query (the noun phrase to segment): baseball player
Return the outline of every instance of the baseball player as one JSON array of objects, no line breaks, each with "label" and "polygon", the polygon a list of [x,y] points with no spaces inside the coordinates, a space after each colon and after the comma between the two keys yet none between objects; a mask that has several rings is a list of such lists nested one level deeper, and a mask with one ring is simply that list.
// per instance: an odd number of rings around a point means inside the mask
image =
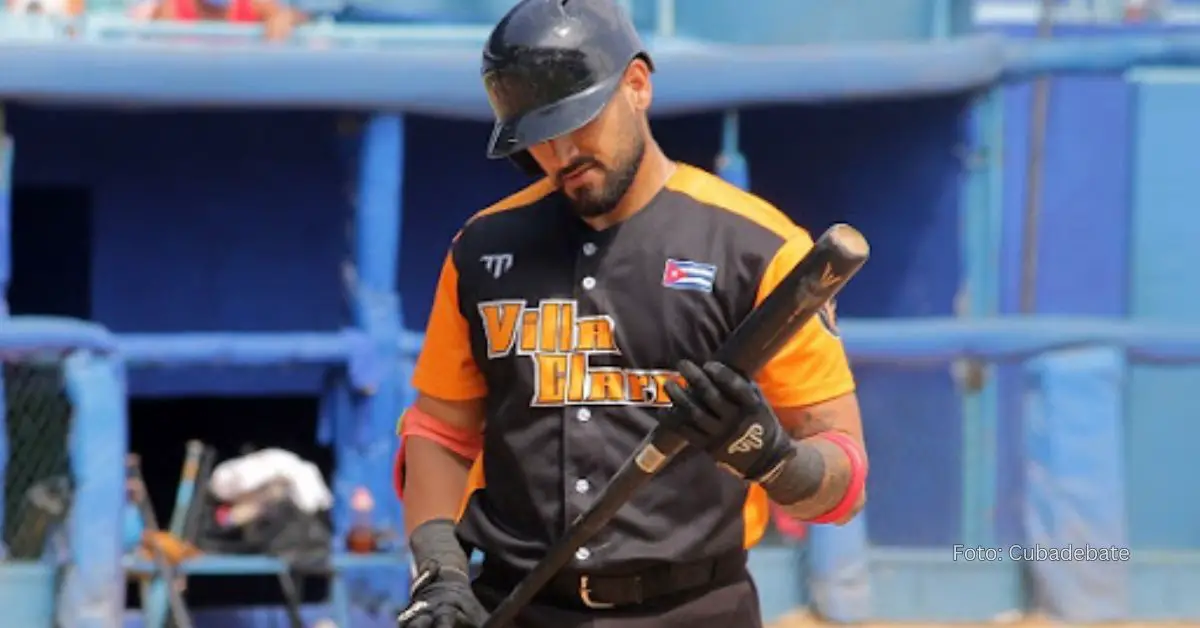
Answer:
[{"label": "baseball player", "polygon": [[[491,158],[509,158],[541,178],[536,183],[473,216],[457,235],[444,261],[413,382],[419,397],[402,419],[396,471],[416,573],[409,607],[398,618],[402,628],[477,627],[582,512],[651,429],[662,422],[692,445],[628,503],[518,617],[518,628],[761,627],[756,589],[747,570],[747,549],[761,538],[769,519],[769,500],[800,521],[843,524],[862,509],[867,466],[855,386],[830,308],[804,328],[752,383],[710,357],[739,323],[812,246],[811,238],[772,205],[701,170],[668,159],[651,135],[647,114],[653,100],[652,63],[630,22],[611,0],[522,0],[496,25],[483,51],[483,80],[497,120],[487,150]],[[480,551],[483,567],[474,581],[468,574],[468,555]]]}]

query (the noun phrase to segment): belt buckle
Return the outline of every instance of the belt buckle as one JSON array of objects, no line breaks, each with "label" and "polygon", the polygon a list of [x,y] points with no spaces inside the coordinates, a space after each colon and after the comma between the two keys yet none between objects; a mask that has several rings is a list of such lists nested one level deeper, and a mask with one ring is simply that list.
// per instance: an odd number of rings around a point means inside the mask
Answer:
[{"label": "belt buckle", "polygon": [[591,591],[589,585],[589,575],[581,575],[579,583],[579,598],[586,607],[597,610],[606,609],[610,609],[616,606],[615,604],[596,601],[591,598]]}]

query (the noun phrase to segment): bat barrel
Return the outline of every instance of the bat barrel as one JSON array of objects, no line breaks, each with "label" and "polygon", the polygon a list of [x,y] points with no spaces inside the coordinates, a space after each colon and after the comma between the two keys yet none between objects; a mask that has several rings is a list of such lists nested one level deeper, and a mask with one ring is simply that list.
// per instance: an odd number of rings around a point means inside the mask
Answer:
[{"label": "bat barrel", "polygon": [[733,332],[714,357],[746,377],[753,377],[802,327],[810,319],[836,295],[866,262],[869,256],[869,246],[864,236],[855,228],[846,224],[836,224],[828,229],[814,244],[812,248]]}]

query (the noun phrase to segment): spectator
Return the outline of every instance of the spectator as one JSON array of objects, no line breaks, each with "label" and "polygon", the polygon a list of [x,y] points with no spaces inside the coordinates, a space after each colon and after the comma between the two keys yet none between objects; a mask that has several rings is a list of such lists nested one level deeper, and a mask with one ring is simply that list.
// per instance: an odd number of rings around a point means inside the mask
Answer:
[{"label": "spectator", "polygon": [[184,21],[223,21],[237,23],[264,23],[267,40],[277,41],[287,38],[296,26],[305,22],[308,16],[278,0],[152,0],[134,7],[133,17],[147,20]]},{"label": "spectator", "polygon": [[1167,9],[1165,0],[1125,0],[1124,18],[1126,22],[1151,22],[1162,21],[1165,17]]},{"label": "spectator", "polygon": [[30,15],[75,16],[82,14],[84,9],[84,0],[8,0],[7,4],[9,11],[15,14]]}]

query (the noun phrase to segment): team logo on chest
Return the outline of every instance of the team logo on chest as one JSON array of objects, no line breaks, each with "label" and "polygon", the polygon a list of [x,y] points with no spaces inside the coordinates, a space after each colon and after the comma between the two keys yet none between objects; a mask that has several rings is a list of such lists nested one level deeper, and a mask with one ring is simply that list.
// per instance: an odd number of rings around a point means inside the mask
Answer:
[{"label": "team logo on chest", "polygon": [[534,390],[530,405],[535,407],[603,404],[661,406],[671,405],[663,386],[667,380],[680,377],[674,371],[655,369],[632,369],[592,366],[591,356],[622,354],[616,342],[616,323],[611,316],[578,316],[577,302],[570,300],[542,300],[535,309],[522,300],[497,300],[478,304],[489,360],[515,355],[529,358],[533,363]]}]

